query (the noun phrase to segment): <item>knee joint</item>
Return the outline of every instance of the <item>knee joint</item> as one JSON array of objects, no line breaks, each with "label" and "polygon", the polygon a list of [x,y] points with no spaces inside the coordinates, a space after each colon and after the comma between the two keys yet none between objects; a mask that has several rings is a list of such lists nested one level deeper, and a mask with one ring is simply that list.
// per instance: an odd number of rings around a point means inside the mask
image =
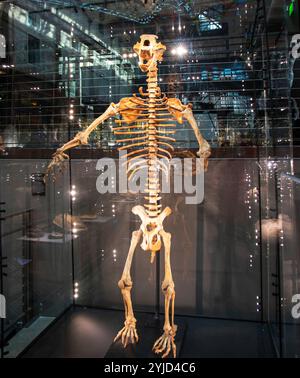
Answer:
[{"label": "knee joint", "polygon": [[118,287],[122,290],[128,290],[130,291],[132,289],[133,285],[133,283],[131,279],[121,279],[118,284]]},{"label": "knee joint", "polygon": [[175,287],[174,283],[164,282],[162,285],[162,290],[165,295],[172,296],[175,294]]}]

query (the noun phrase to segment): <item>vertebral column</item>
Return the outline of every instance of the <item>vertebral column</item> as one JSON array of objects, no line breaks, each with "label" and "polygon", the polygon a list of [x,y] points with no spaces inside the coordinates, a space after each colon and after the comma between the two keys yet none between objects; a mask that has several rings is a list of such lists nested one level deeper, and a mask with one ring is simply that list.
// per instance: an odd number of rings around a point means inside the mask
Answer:
[{"label": "vertebral column", "polygon": [[158,87],[158,79],[157,75],[158,71],[157,66],[149,71],[147,80],[148,86],[148,94],[149,98],[148,107],[148,147],[149,151],[148,160],[148,179],[146,192],[149,196],[144,198],[149,202],[145,206],[149,217],[157,217],[161,213],[160,196],[160,179],[158,159],[157,153],[158,151],[157,126],[157,113],[156,108],[159,88]]}]

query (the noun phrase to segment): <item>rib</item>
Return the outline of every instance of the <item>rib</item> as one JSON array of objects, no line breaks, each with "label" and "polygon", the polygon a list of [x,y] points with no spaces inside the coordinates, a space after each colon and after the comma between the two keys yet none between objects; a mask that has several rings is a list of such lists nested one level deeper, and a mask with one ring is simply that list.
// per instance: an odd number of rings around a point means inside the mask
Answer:
[{"label": "rib", "polygon": [[133,126],[126,126],[114,128],[112,130],[115,134],[115,131],[123,130],[128,129],[143,128],[145,128],[145,126],[137,125]]},{"label": "rib", "polygon": [[[162,131],[158,130],[155,128],[151,129],[138,131],[120,131],[114,132],[116,136],[117,135],[131,135],[146,134],[150,134],[152,130],[153,131],[156,133],[161,134],[165,134],[174,135],[175,133],[175,131]],[[169,140],[176,142],[176,139],[172,138],[169,138]],[[157,137],[164,138],[163,136],[159,136]]]},{"label": "rib", "polygon": [[123,166],[131,163],[133,160],[145,158],[145,157],[149,157],[149,153],[148,153],[146,154],[145,154],[138,156],[132,158],[128,160],[122,164]]},{"label": "rib", "polygon": [[131,181],[135,174],[139,171],[144,168],[147,168],[147,165],[146,165],[139,167],[134,170],[130,175],[128,179],[130,181]]},{"label": "rib", "polygon": [[134,144],[128,145],[118,148],[119,151],[127,150],[128,148],[139,147],[145,145],[145,143],[136,143]]},{"label": "rib", "polygon": [[[130,124],[136,122],[149,122],[149,118],[138,119],[137,117],[137,119],[132,121],[133,122],[129,122],[124,120],[116,120],[115,122],[119,124],[123,123],[127,123]],[[170,119],[172,118],[153,118],[150,120],[155,121],[165,121],[174,122],[174,118]]]},{"label": "rib", "polygon": [[147,138],[147,136],[143,136],[145,137],[132,138],[126,139],[117,140],[116,142],[118,143],[133,142],[137,141],[146,140]]},{"label": "rib", "polygon": [[163,142],[158,141],[157,144],[160,145],[166,146],[172,150],[173,151],[176,149],[171,145],[169,143]]},{"label": "rib", "polygon": [[141,153],[149,150],[149,148],[145,148],[143,149],[137,150],[131,151],[133,152],[128,153],[122,157],[124,159],[139,153]]},{"label": "rib", "polygon": [[115,135],[131,135],[144,134],[148,134],[148,131],[146,130],[142,131],[138,131],[124,132],[115,132]]},{"label": "rib", "polygon": [[157,150],[166,154],[167,154],[171,161],[172,157],[172,156],[169,151],[166,150],[161,148],[157,148]]},{"label": "rib", "polygon": [[[176,142],[176,139],[164,136],[158,135],[157,138],[159,139],[168,140],[169,141]],[[172,145],[171,147],[173,148]]]}]

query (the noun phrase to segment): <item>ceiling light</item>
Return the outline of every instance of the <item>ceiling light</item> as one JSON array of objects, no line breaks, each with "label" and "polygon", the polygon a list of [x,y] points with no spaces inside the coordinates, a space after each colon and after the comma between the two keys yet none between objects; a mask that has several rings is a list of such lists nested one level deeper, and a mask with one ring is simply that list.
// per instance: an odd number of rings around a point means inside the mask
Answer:
[{"label": "ceiling light", "polygon": [[180,57],[181,57],[187,54],[188,52],[188,50],[183,46],[182,45],[178,46],[178,47],[171,50],[172,55],[176,55]]},{"label": "ceiling light", "polygon": [[179,46],[177,49],[177,55],[180,56],[186,55],[188,51],[187,50],[184,46]]}]

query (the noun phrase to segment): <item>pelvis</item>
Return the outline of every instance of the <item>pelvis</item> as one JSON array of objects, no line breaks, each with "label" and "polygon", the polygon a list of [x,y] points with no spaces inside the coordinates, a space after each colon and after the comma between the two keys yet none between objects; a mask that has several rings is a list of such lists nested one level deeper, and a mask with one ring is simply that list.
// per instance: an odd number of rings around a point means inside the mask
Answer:
[{"label": "pelvis", "polygon": [[142,224],[141,228],[143,232],[143,241],[141,245],[141,248],[145,251],[157,252],[161,250],[161,245],[162,247],[160,232],[163,228],[154,221],[154,223],[152,219],[146,226]]},{"label": "pelvis", "polygon": [[148,251],[154,253],[160,251],[162,246],[162,242],[160,233],[163,231],[163,223],[166,217],[172,213],[171,209],[168,207],[158,216],[154,218],[150,218],[147,213],[143,206],[137,206],[132,209],[133,214],[138,215],[142,222],[141,229],[143,233],[143,241],[141,247],[144,251]]}]

